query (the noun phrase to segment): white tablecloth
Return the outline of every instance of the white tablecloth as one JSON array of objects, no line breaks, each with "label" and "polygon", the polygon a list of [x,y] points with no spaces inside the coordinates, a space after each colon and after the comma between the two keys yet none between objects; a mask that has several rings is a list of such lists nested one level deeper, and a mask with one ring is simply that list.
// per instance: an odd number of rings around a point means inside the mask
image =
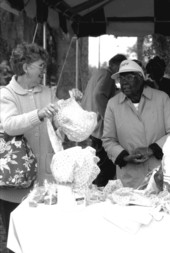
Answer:
[{"label": "white tablecloth", "polygon": [[[153,253],[168,252],[170,246],[169,241],[170,215],[164,215],[161,221],[152,220],[149,225],[142,226],[138,231],[133,229],[128,232],[123,229],[123,225],[126,220],[126,210],[128,214],[129,209],[121,210],[119,215],[118,207],[109,202],[105,202],[91,205],[86,207],[80,206],[76,209],[64,210],[56,205],[51,206],[41,205],[37,207],[29,207],[28,203],[26,200],[16,208],[11,214],[10,221],[10,225],[7,244],[8,248],[17,253],[66,253],[70,252],[77,253],[123,253],[127,252],[136,253]],[[111,216],[113,212],[114,222],[111,222]],[[122,223],[120,227],[118,225],[122,217]],[[138,209],[134,209],[136,213]],[[130,208],[133,210],[134,206]]]}]

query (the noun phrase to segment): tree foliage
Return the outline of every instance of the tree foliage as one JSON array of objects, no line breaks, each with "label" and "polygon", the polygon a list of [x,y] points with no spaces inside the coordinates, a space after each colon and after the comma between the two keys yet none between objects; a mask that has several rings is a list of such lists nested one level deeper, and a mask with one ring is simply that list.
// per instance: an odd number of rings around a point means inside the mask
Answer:
[{"label": "tree foliage", "polygon": [[144,63],[144,65],[152,58],[156,55],[157,55],[164,59],[165,62],[167,67],[166,70],[166,74],[170,75],[170,37],[164,36],[160,34],[152,34],[154,35],[149,35],[137,38],[137,42],[133,47],[129,47],[128,50],[128,56],[133,53],[133,52],[137,54],[138,59]]},{"label": "tree foliage", "polygon": [[169,74],[170,74],[170,37],[164,36],[159,34],[155,34],[153,35],[149,35],[145,37],[143,47],[143,53],[145,60],[146,61],[147,61],[154,56],[157,55],[164,59],[165,62],[167,67],[166,69],[166,73]]}]

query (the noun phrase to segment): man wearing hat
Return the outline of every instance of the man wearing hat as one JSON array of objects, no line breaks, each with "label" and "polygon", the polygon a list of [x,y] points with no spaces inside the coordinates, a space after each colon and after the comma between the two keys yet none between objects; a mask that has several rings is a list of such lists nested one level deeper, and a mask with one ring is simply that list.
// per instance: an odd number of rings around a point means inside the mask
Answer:
[{"label": "man wearing hat", "polygon": [[161,91],[146,86],[145,75],[142,68],[134,60],[125,60],[120,64],[119,71],[111,76],[113,77],[111,78],[119,80],[120,84],[121,92],[109,100],[106,110],[104,120],[104,128],[102,140],[103,141],[103,145],[109,157],[117,166],[116,170],[118,179],[120,179],[125,187],[129,187],[138,188],[143,182],[146,175],[154,169],[160,167],[163,154],[163,147],[170,132],[170,100],[167,94]]},{"label": "man wearing hat", "polygon": [[109,60],[109,66],[106,68],[101,68],[94,72],[88,83],[83,96],[81,104],[83,108],[88,111],[93,111],[97,113],[97,125],[94,131],[90,137],[91,139],[91,146],[96,150],[96,154],[100,159],[98,165],[101,171],[93,183],[100,187],[105,186],[108,182],[108,180],[114,180],[116,172],[116,167],[108,157],[102,145],[101,139],[103,132],[103,125],[104,115],[107,103],[109,99],[115,95],[116,89],[115,80],[111,79],[112,74],[118,71],[120,63],[127,58],[122,54],[117,54]]}]

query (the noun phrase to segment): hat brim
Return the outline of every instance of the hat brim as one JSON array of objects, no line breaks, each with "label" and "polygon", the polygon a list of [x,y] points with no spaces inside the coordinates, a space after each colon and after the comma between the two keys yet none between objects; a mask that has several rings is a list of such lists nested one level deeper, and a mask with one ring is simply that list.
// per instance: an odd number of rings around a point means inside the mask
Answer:
[{"label": "hat brim", "polygon": [[127,70],[123,70],[115,73],[110,77],[113,79],[117,79],[119,76],[119,74],[128,72],[132,72],[141,73],[144,79],[145,79],[144,73],[142,73],[142,72],[138,70],[133,70],[135,69],[131,70],[133,69],[125,69]]}]

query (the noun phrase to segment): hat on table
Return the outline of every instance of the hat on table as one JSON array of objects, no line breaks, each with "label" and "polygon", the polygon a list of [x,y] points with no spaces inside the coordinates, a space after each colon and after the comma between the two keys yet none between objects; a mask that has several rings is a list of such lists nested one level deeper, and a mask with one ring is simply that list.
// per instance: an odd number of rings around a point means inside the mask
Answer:
[{"label": "hat on table", "polygon": [[145,75],[143,70],[140,65],[135,62],[136,61],[130,60],[125,60],[121,62],[119,69],[120,70],[111,76],[112,79],[116,79],[119,75],[119,74],[127,72],[136,72],[140,73],[143,77],[145,80]]}]

